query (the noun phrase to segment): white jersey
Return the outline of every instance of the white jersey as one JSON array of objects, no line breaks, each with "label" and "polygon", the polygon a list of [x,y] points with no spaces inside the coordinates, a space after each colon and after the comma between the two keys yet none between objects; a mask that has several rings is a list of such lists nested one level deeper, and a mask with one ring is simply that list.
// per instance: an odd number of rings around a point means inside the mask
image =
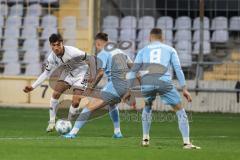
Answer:
[{"label": "white jersey", "polygon": [[50,76],[52,72],[56,69],[62,69],[61,74],[59,80],[62,80],[66,82],[70,85],[76,88],[78,88],[85,89],[87,84],[85,83],[88,81],[84,80],[88,78],[88,74],[87,73],[89,68],[85,61],[87,55],[88,54],[83,51],[71,46],[64,46],[64,53],[62,57],[57,57],[53,51],[49,55],[47,60],[47,64],[45,70],[38,78],[31,87],[35,88],[41,84],[46,78]]},{"label": "white jersey", "polygon": [[64,71],[63,72],[65,75],[69,74],[72,76],[76,76],[81,72],[84,70],[85,71],[87,71],[88,67],[88,65],[83,61],[75,60],[78,58],[82,58],[86,57],[87,54],[83,51],[74,47],[70,46],[64,46],[64,53],[62,57],[57,57],[55,53],[52,51],[48,57],[47,62],[46,69],[47,71],[51,71],[57,68],[58,67],[62,66],[64,67]]}]

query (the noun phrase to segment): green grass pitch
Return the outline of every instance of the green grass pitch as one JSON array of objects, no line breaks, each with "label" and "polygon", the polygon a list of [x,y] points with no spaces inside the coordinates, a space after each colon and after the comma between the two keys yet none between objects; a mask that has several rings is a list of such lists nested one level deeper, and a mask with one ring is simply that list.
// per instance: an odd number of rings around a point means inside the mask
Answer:
[{"label": "green grass pitch", "polygon": [[[45,128],[47,124],[48,116],[48,110],[42,109],[14,109],[0,108],[0,160],[76,160],[74,159],[82,160],[104,160],[108,159],[113,160],[158,160],[206,160],[237,160],[240,156],[240,114],[202,113],[192,113],[191,134],[193,143],[202,147],[202,150],[182,150],[182,142],[176,121],[169,121],[161,122],[153,121],[151,128],[151,145],[146,148],[140,147],[141,135],[141,122],[133,119],[123,119],[121,124],[122,132],[125,138],[117,140],[111,138],[113,131],[111,120],[107,114],[101,118],[90,121],[80,132],[76,139],[70,140],[61,138],[56,132],[49,134],[45,133]],[[136,110],[131,112],[121,112],[121,116],[128,114],[136,114]]]}]

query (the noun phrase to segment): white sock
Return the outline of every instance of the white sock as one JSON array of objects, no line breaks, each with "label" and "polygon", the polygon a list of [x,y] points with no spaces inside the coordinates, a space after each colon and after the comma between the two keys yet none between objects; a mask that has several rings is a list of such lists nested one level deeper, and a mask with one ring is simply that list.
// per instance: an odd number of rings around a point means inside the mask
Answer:
[{"label": "white sock", "polygon": [[75,108],[71,105],[69,110],[69,114],[70,113],[74,115],[76,114],[79,109],[80,108]]},{"label": "white sock", "polygon": [[85,106],[75,122],[74,126],[70,133],[71,134],[72,134],[76,135],[80,129],[84,126],[91,114],[91,111],[86,107]]},{"label": "white sock", "polygon": [[177,111],[176,114],[178,118],[178,121],[179,129],[182,135],[183,141],[184,144],[188,144],[190,143],[189,132],[189,127],[188,118],[186,113],[184,109],[181,109]]},{"label": "white sock", "polygon": [[50,115],[50,122],[55,122],[57,108],[58,106],[58,99],[55,99],[51,97],[50,102],[49,117]]},{"label": "white sock", "polygon": [[149,141],[150,137],[149,134],[144,134],[143,137],[143,139],[148,139]]},{"label": "white sock", "polygon": [[114,128],[114,134],[116,134],[120,132],[121,132],[120,128]]}]

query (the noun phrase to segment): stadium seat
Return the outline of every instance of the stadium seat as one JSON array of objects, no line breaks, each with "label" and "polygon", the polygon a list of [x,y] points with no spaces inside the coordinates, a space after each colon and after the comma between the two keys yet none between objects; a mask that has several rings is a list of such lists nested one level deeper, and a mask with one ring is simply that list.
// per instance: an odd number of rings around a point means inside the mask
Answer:
[{"label": "stadium seat", "polygon": [[6,17],[8,14],[8,5],[4,4],[0,4],[0,16],[2,16]]},{"label": "stadium seat", "polygon": [[230,18],[230,23],[229,30],[234,31],[240,31],[240,16],[235,16]]},{"label": "stadium seat", "polygon": [[[193,42],[197,42],[200,41],[200,31],[198,30],[197,29],[194,33],[193,38]],[[204,30],[203,33],[203,37],[204,41],[210,41],[210,34],[209,30]]]},{"label": "stadium seat", "polygon": [[137,41],[148,41],[149,40],[150,32],[152,30],[148,29],[141,29],[138,34],[137,39]]},{"label": "stadium seat", "polygon": [[20,36],[20,32],[19,28],[18,28],[14,26],[10,26],[12,27],[7,27],[5,30],[5,32],[4,37],[7,38],[19,38]]},{"label": "stadium seat", "polygon": [[[203,44],[203,54],[210,54],[211,52],[211,46],[209,42],[210,41],[204,41]],[[201,53],[199,52],[200,50],[199,51],[200,47],[200,42],[196,42],[194,45],[193,54],[197,54]]]},{"label": "stadium seat", "polygon": [[141,17],[138,21],[138,29],[151,29],[155,27],[155,21],[154,17],[150,16],[145,16]]},{"label": "stadium seat", "polygon": [[25,75],[30,76],[37,76],[41,74],[42,70],[42,65],[39,63],[29,63],[28,65],[27,63]]},{"label": "stadium seat", "polygon": [[2,74],[7,75],[19,75],[20,73],[20,68],[21,70],[20,64],[16,62],[11,62],[13,63],[9,63],[5,64],[4,69],[4,73]]},{"label": "stadium seat", "polygon": [[40,0],[40,3],[43,4],[49,4],[58,3],[60,1],[58,0]]},{"label": "stadium seat", "polygon": [[214,31],[212,35],[211,42],[218,43],[227,43],[229,39],[229,36],[228,31],[224,30],[218,30]]},{"label": "stadium seat", "polygon": [[190,53],[187,51],[183,50],[179,50],[178,53],[179,58],[181,66],[184,67],[190,67],[192,64],[192,57],[191,53]]},{"label": "stadium seat", "polygon": [[22,33],[21,37],[25,39],[32,38],[37,38],[38,36],[37,32],[37,28],[34,26],[27,26],[29,27],[25,27],[22,31]]},{"label": "stadium seat", "polygon": [[[194,20],[193,25],[193,29],[195,30],[199,30],[200,28],[200,17],[196,17]],[[210,26],[209,22],[209,18],[208,17],[204,17],[203,22],[204,26],[203,24],[203,28],[206,30],[209,30]]]},{"label": "stadium seat", "polygon": [[42,50],[44,53],[49,53],[51,50],[51,48],[48,40],[44,41],[44,42]]},{"label": "stadium seat", "polygon": [[17,50],[18,48],[18,40],[15,38],[6,38],[3,43],[3,49],[6,50]]},{"label": "stadium seat", "polygon": [[0,28],[3,28],[4,24],[4,17],[0,15]]},{"label": "stadium seat", "polygon": [[37,16],[27,16],[24,18],[24,22],[23,26],[24,28],[27,27],[31,26],[36,27],[40,26],[39,25],[39,17]]},{"label": "stadium seat", "polygon": [[135,41],[136,37],[136,30],[134,29],[123,29],[120,31],[120,35],[119,40],[122,41],[126,40],[127,41]]},{"label": "stadium seat", "polygon": [[19,57],[18,52],[17,50],[10,49],[12,50],[5,50],[2,58],[2,62],[5,63],[11,63],[18,62],[19,61]]},{"label": "stadium seat", "polygon": [[31,49],[29,49],[25,52],[24,57],[24,58],[23,62],[28,63],[38,63],[40,61],[39,50]]},{"label": "stadium seat", "polygon": [[191,28],[191,21],[190,17],[186,16],[180,16],[182,17],[178,17],[175,22],[175,29],[179,30],[182,29],[190,30]]},{"label": "stadium seat", "polygon": [[52,27],[57,27],[57,17],[53,15],[49,14],[47,15],[46,15],[42,17],[42,21],[41,26],[44,28],[48,28],[49,27],[54,28]]},{"label": "stadium seat", "polygon": [[46,29],[45,27],[41,35],[41,39],[48,39],[51,34],[56,33],[57,33],[57,28],[55,27],[47,27]]},{"label": "stadium seat", "polygon": [[119,18],[116,16],[106,16],[105,18],[104,16],[102,28],[107,29],[115,28],[119,28]]},{"label": "stadium seat", "polygon": [[77,25],[77,20],[75,16],[67,16],[63,18],[62,23],[62,28],[67,29],[65,28],[72,29],[76,29]]},{"label": "stadium seat", "polygon": [[113,29],[107,28],[102,31],[105,33],[107,33],[110,40],[113,41],[117,42],[118,40],[118,31],[119,30],[115,29],[111,28]]},{"label": "stadium seat", "polygon": [[180,41],[176,43],[175,47],[179,57],[181,65],[183,66],[181,67],[188,67],[192,65],[192,46],[191,42],[187,41]]},{"label": "stadium seat", "polygon": [[190,55],[192,51],[192,43],[190,41],[186,41],[182,40],[183,41],[178,41],[175,46],[175,47],[177,51],[187,51]]},{"label": "stadium seat", "polygon": [[138,43],[137,49],[139,50],[146,46],[148,43],[149,45],[149,41],[142,41]]},{"label": "stadium seat", "polygon": [[22,50],[26,51],[31,50],[39,50],[39,43],[38,39],[30,38],[32,39],[26,39],[23,44]]},{"label": "stadium seat", "polygon": [[25,1],[23,0],[7,0],[9,4],[10,3],[23,3]]},{"label": "stadium seat", "polygon": [[171,30],[162,30],[163,38],[164,41],[167,41],[172,42],[173,38],[173,31]]},{"label": "stadium seat", "polygon": [[39,0],[28,0],[28,4],[29,2],[30,4],[33,3],[39,3],[41,1]]},{"label": "stadium seat", "polygon": [[27,15],[30,16],[41,16],[42,14],[42,6],[39,4],[33,4],[29,6],[28,5],[27,11]]},{"label": "stadium seat", "polygon": [[10,8],[10,16],[18,16],[22,17],[23,15],[23,5],[21,4],[16,4],[11,7]]},{"label": "stadium seat", "polygon": [[11,27],[15,26],[13,27],[19,27],[20,28],[22,24],[22,18],[19,16],[9,16],[6,21],[6,28]]},{"label": "stadium seat", "polygon": [[164,16],[159,18],[158,17],[157,23],[157,27],[166,30],[164,29],[169,29],[169,30],[173,29],[173,18],[168,16]]},{"label": "stadium seat", "polygon": [[63,38],[66,39],[76,39],[77,34],[77,30],[75,29],[68,29],[70,28],[66,29],[63,31]]},{"label": "stadium seat", "polygon": [[175,33],[175,37],[174,41],[183,41],[181,40],[191,41],[192,37],[191,35],[191,31],[189,30],[179,30]]},{"label": "stadium seat", "polygon": [[[4,37],[3,36],[3,30],[0,26],[0,38]],[[1,42],[0,44],[0,49],[1,47]]]},{"label": "stadium seat", "polygon": [[137,22],[136,17],[132,16],[125,16],[127,17],[123,17],[120,22],[120,28],[125,29],[135,29],[137,26]]},{"label": "stadium seat", "polygon": [[228,29],[228,21],[226,17],[218,16],[220,17],[216,17],[212,19],[211,29],[214,30],[224,30]]}]

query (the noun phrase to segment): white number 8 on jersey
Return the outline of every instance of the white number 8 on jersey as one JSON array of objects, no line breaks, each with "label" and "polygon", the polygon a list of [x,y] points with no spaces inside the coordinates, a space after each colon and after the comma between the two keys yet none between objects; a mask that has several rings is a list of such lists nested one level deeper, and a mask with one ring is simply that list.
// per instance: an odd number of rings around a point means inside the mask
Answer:
[{"label": "white number 8 on jersey", "polygon": [[150,63],[155,63],[160,64],[161,50],[162,49],[154,49],[150,51]]}]

